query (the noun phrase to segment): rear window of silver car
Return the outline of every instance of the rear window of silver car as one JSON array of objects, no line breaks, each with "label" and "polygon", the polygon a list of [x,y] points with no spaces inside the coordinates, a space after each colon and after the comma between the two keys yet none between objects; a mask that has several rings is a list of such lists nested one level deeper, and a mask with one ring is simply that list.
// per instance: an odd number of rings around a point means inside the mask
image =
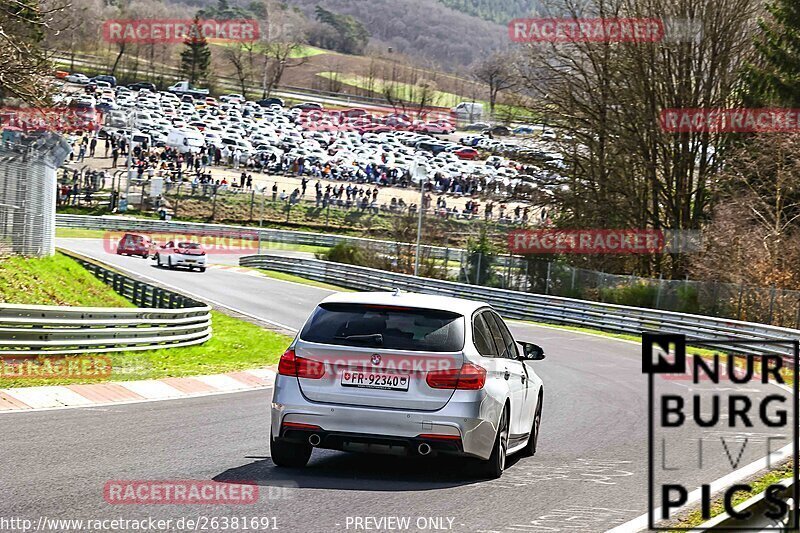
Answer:
[{"label": "rear window of silver car", "polygon": [[433,352],[457,352],[464,348],[464,315],[446,311],[394,306],[358,304],[331,303],[319,305],[300,334],[300,339],[306,342],[358,347],[370,347],[399,350]]}]

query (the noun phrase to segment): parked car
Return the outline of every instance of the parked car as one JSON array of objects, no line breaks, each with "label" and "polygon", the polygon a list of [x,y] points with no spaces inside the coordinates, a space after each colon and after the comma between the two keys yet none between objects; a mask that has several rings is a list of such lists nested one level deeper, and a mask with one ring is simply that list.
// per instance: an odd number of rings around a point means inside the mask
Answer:
[{"label": "parked car", "polygon": [[461,148],[452,152],[456,155],[461,159],[466,160],[473,160],[479,158],[479,152],[473,148],[465,147],[466,148]]},{"label": "parked car", "polygon": [[65,77],[66,82],[79,84],[84,85],[90,82],[90,79],[86,75],[79,73],[73,73]]},{"label": "parked car", "polygon": [[337,293],[320,302],[279,362],[272,402],[270,450],[272,460],[278,467],[301,467],[307,464],[314,448],[381,453],[403,453],[420,456],[444,454],[481,459],[484,475],[495,479],[504,473],[506,456],[519,451],[532,456],[536,451],[542,413],[543,385],[535,370],[536,362],[545,358],[541,347],[527,342],[516,342],[500,315],[485,303],[460,299],[395,291],[391,293]]},{"label": "parked car", "polygon": [[491,124],[484,122],[476,122],[465,125],[463,129],[466,131],[482,131],[491,128]]},{"label": "parked car", "polygon": [[497,125],[483,131],[484,135],[490,133],[497,136],[507,136],[511,134],[511,130],[507,127],[502,125]]},{"label": "parked car", "polygon": [[291,109],[306,110],[323,110],[323,106],[321,104],[314,102],[304,102],[295,105]]},{"label": "parked car", "polygon": [[127,86],[128,88],[136,91],[143,89],[145,89],[154,93],[157,92],[157,88],[155,84],[148,82],[136,82]]},{"label": "parked car", "polygon": [[[91,81],[95,82],[104,82],[108,84],[108,87],[116,87],[117,83],[116,77],[111,75],[99,75],[92,78]],[[98,87],[102,85],[98,83]]]},{"label": "parked car", "polygon": [[269,98],[261,99],[256,101],[256,104],[262,107],[269,107],[273,105],[277,105],[283,108],[285,104],[282,99],[274,97]]},{"label": "parked car", "polygon": [[474,102],[462,102],[450,110],[459,120],[467,120],[471,121],[478,120],[482,117],[483,111],[483,104]]},{"label": "parked car", "polygon": [[170,241],[157,248],[154,259],[159,267],[165,266],[171,269],[178,267],[188,267],[190,270],[196,268],[203,273],[206,269],[206,254],[203,248],[199,243],[187,241],[178,242]]},{"label": "parked car", "polygon": [[120,240],[117,246],[116,253],[118,255],[122,255],[139,256],[146,259],[150,255],[153,243],[150,237],[142,234],[126,233]]}]

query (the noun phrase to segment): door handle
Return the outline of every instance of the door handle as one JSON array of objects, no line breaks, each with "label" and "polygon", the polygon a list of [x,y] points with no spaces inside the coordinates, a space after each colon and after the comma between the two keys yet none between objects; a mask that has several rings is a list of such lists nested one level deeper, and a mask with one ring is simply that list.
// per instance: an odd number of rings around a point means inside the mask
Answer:
[{"label": "door handle", "polygon": [[504,374],[504,378],[505,380],[509,380],[510,378],[510,373],[507,369]]}]

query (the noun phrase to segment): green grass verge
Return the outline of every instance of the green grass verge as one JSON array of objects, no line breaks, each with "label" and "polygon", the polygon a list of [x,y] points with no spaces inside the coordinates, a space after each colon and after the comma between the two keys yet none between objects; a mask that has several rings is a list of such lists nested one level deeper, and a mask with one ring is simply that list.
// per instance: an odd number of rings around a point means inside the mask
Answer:
[{"label": "green grass verge", "polygon": [[340,292],[358,292],[354,290],[334,285],[305,278],[291,274],[271,270],[261,269],[257,269],[261,272],[273,279],[292,282],[315,287]]},{"label": "green grass verge", "polygon": [[[108,357],[112,366],[111,375],[100,379],[85,378],[75,379],[0,376],[0,388],[87,383],[106,381],[136,380],[221,373],[275,364],[292,338],[213,310],[212,315],[213,337],[205,343],[195,346],[106,354],[83,354],[79,357]],[[52,258],[37,259],[9,258],[0,262],[0,296],[4,302],[37,305],[59,305],[105,307],[134,307],[131,303],[117,294],[69,257],[57,254]]]},{"label": "green grass verge", "polygon": [[133,307],[130,302],[116,293],[73,260],[61,254],[57,254],[52,257],[39,259],[16,257],[11,257],[0,261],[0,300],[6,303],[37,305],[59,305],[101,307]]},{"label": "green grass verge", "polygon": [[60,228],[56,228],[55,236],[62,238],[91,238],[98,239],[102,238],[106,235],[107,231],[103,230],[95,230],[79,228]]},{"label": "green grass verge", "polygon": [[[380,79],[370,80],[366,77],[357,75],[344,75],[334,72],[318,72],[317,76],[330,80],[334,80],[346,85],[365,90],[370,90],[379,94],[386,93],[388,83],[398,99],[414,102],[419,101],[420,96],[423,92],[423,88],[414,84],[399,82],[390,82]],[[430,100],[429,105],[445,107],[453,107],[462,102],[470,102],[473,98],[457,94],[438,90],[434,90],[427,93],[426,98]],[[531,114],[529,110],[522,107],[505,104],[497,104],[495,110],[496,114],[505,114],[511,116],[527,116]],[[490,106],[488,101],[476,99],[475,103],[482,103],[487,113]]]}]

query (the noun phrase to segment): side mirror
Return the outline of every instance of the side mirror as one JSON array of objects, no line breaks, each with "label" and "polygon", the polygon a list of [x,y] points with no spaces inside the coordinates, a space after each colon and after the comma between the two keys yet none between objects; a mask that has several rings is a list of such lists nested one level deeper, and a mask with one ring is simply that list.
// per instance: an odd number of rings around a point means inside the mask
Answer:
[{"label": "side mirror", "polygon": [[522,346],[523,350],[523,354],[522,359],[535,361],[538,360],[542,360],[545,358],[545,354],[543,348],[535,344],[521,341],[517,342]]}]

